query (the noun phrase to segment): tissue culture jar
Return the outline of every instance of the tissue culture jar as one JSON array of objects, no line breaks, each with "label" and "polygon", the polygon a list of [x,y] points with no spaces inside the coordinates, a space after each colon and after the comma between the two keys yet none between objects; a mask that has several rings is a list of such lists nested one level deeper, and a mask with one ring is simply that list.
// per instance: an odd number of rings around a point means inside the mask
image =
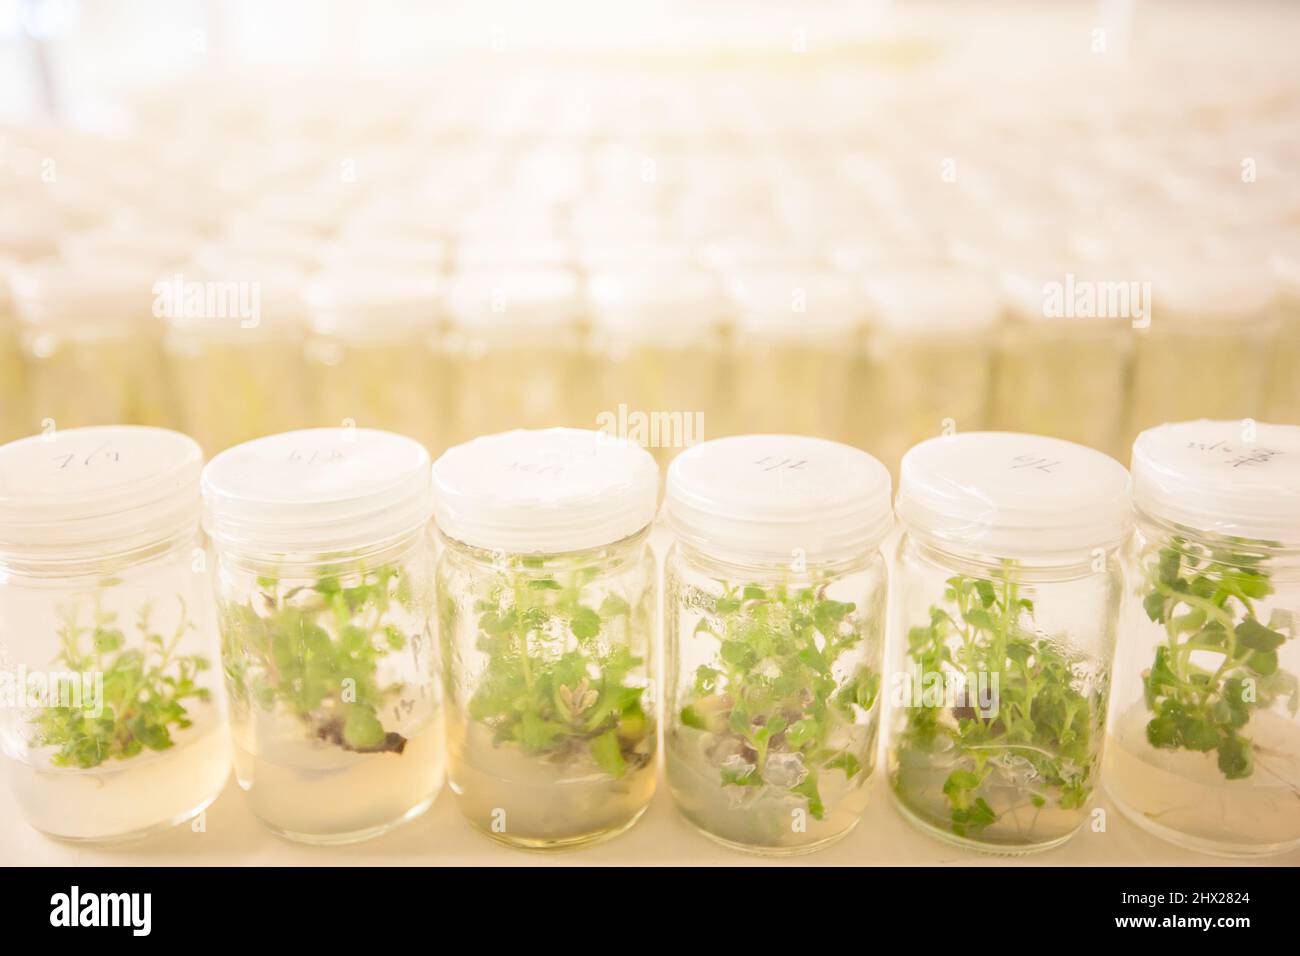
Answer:
[{"label": "tissue culture jar", "polygon": [[506,844],[535,849],[575,846],[609,838],[634,825],[646,808],[655,789],[656,725],[653,659],[657,608],[655,562],[647,541],[657,493],[657,470],[650,456],[638,447],[588,431],[553,429],[491,436],[451,450],[435,465],[439,525],[444,541],[437,574],[448,710],[449,783],[463,815],[480,831]]},{"label": "tissue culture jar", "polygon": [[1020,853],[1058,846],[1085,824],[1098,778],[1122,582],[1118,548],[1127,532],[1127,474],[1118,463],[1088,448],[1047,438],[1006,433],[967,433],[921,443],[903,461],[898,507],[906,531],[899,544],[895,598],[902,639],[891,649],[888,772],[896,803],[915,824],[946,841],[991,852]]},{"label": "tissue culture jar", "polygon": [[277,432],[305,423],[306,415],[301,338],[287,336],[252,336],[247,340],[199,339],[173,336],[168,340],[168,359],[185,430],[199,440],[212,454],[262,434]]},{"label": "tissue culture jar", "polygon": [[724,309],[717,280],[706,273],[682,270],[665,277],[638,272],[612,272],[591,277],[588,285],[602,364],[600,428],[647,446],[662,467],[683,447],[730,432],[731,365],[726,360]]},{"label": "tissue culture jar", "polygon": [[656,728],[650,674],[654,612],[653,560],[644,534],[605,548],[560,556],[492,555],[448,544],[439,573],[448,685],[448,735],[451,783],[463,813],[474,825],[509,842],[538,847],[583,843],[619,832],[638,820],[654,791]]},{"label": "tissue culture jar", "polygon": [[1157,282],[1153,285],[1154,312],[1149,327],[1139,330],[1135,353],[1128,441],[1141,431],[1164,423],[1193,418],[1225,419],[1262,418],[1265,408],[1273,349],[1278,348],[1279,318],[1273,311],[1271,276],[1243,268],[1229,273],[1222,265],[1207,264],[1196,278],[1180,278],[1178,284]]},{"label": "tissue culture jar", "polygon": [[239,317],[214,320],[186,318],[172,319],[165,336],[165,351],[184,429],[211,455],[255,437],[303,426],[307,419],[303,329],[293,312],[300,308],[288,302],[268,301],[262,298],[257,326],[244,328]]},{"label": "tissue culture jar", "polygon": [[838,280],[826,274],[782,276],[749,276],[733,281],[738,313],[731,357],[735,365],[738,418],[747,428],[762,432],[830,437],[842,433],[845,416],[857,413],[844,407],[843,397],[848,389],[854,354],[859,353],[863,307]]},{"label": "tissue culture jar", "polygon": [[1241,422],[1200,422],[1164,426],[1143,433],[1134,451],[1134,473],[1139,522],[1133,545],[1135,570],[1117,667],[1113,737],[1107,751],[1106,787],[1116,804],[1141,826],[1170,841],[1205,852],[1245,856],[1279,853],[1300,845],[1300,535],[1300,427],[1262,425],[1244,440]]},{"label": "tissue culture jar", "polygon": [[444,775],[441,697],[436,681],[436,645],[432,633],[433,593],[432,543],[428,533],[428,456],[413,439],[364,429],[313,429],[254,440],[217,456],[204,472],[207,524],[217,548],[216,593],[237,777],[254,813],[270,830],[303,842],[331,845],[372,837],[419,815],[434,801]]},{"label": "tissue culture jar", "polygon": [[125,422],[159,425],[175,423],[162,349],[161,322],[154,318],[150,290],[154,279],[150,276],[103,276],[81,269],[65,275],[66,266],[33,269],[15,279],[16,301],[24,326],[21,334],[24,358],[29,368],[31,418],[38,424],[50,420],[58,429]]},{"label": "tissue culture jar", "polygon": [[449,340],[463,382],[457,432],[460,441],[513,428],[538,429],[558,425],[592,428],[599,410],[600,366],[578,296],[577,280],[570,272],[560,270],[462,274],[450,283],[447,302],[451,321]]},{"label": "tissue culture jar", "polygon": [[449,371],[423,334],[386,339],[378,338],[362,341],[349,341],[336,336],[310,335],[307,348],[310,401],[317,422],[337,426],[347,422],[409,435],[436,449],[446,443],[445,431],[455,405],[450,397],[439,398],[450,392]]},{"label": "tissue culture jar", "polygon": [[198,528],[199,447],[187,437],[161,429],[115,426],[65,430],[0,447],[0,640],[18,706],[6,709],[1,727],[5,769],[22,813],[38,831],[70,841],[109,842],[144,836],[195,816],[217,797],[229,774],[230,758],[204,554]]},{"label": "tissue culture jar", "polygon": [[878,737],[887,573],[878,545],[889,522],[889,477],[884,467],[863,452],[827,441],[796,436],[739,436],[704,443],[679,455],[670,471],[667,512],[676,539],[666,563],[666,662],[670,679],[665,728],[667,776],[678,811],[705,835],[731,848],[775,856],[813,851],[846,835],[857,823],[868,799]]},{"label": "tissue culture jar", "polygon": [[322,425],[336,427],[347,425],[385,430],[409,436],[435,451],[448,445],[456,413],[456,369],[445,349],[444,327],[437,314],[439,286],[436,281],[373,273],[357,276],[344,273],[331,281],[309,284],[307,296],[312,318],[306,348],[309,399],[314,419]]},{"label": "tissue culture jar", "polygon": [[38,423],[29,421],[27,374],[16,329],[9,324],[3,312],[3,302],[0,300],[0,441],[8,441],[35,430]]},{"label": "tissue culture jar", "polygon": [[991,348],[985,337],[959,334],[943,336],[921,334],[915,335],[888,335],[873,339],[871,365],[874,387],[870,393],[875,402],[857,410],[873,433],[864,438],[865,445],[887,462],[898,462],[909,447],[925,437],[943,433],[945,428],[978,429],[987,423],[991,373]]},{"label": "tissue culture jar", "polygon": [[676,661],[670,695],[672,709],[666,733],[668,777],[679,810],[691,822],[718,841],[738,848],[776,853],[813,850],[846,834],[857,822],[868,801],[867,783],[875,766],[885,594],[885,564],[878,553],[854,565],[812,569],[795,575],[778,568],[749,568],[723,565],[678,546],[668,558],[666,583],[672,659]]},{"label": "tissue culture jar", "polygon": [[991,383],[993,387],[992,422],[998,428],[1061,438],[1096,448],[1117,457],[1124,457],[1124,425],[1129,394],[1128,390],[1133,333],[1126,321],[1075,319],[1025,318],[1013,315],[999,334]]}]

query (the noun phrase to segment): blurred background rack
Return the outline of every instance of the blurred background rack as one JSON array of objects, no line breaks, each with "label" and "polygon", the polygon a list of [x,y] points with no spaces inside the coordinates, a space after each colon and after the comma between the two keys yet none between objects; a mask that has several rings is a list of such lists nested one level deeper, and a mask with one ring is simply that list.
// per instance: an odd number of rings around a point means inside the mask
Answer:
[{"label": "blurred background rack", "polygon": [[910,444],[943,431],[1012,428],[1081,440],[1124,459],[1137,429],[1193,416],[1300,421],[1300,76],[1290,44],[1300,12],[1284,3],[852,3],[534,4],[20,2],[0,8],[0,438],[91,423],[132,420],[184,428],[211,453],[250,436],[302,425],[350,422],[411,433],[437,451],[470,435],[528,424],[647,426],[662,461],[689,440],[743,431],[797,431],[843,439],[894,465]]}]

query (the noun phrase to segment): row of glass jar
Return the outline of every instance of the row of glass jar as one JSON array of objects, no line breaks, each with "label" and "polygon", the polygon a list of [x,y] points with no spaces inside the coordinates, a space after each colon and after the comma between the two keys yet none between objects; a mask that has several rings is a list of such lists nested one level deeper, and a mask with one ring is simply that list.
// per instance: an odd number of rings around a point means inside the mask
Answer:
[{"label": "row of glass jar", "polygon": [[[746,429],[819,435],[859,446],[892,463],[917,441],[944,428],[997,427],[1064,437],[1121,457],[1137,431],[1160,422],[1196,417],[1300,419],[1300,392],[1287,364],[1300,342],[1300,308],[1270,313],[1270,301],[1223,289],[1214,308],[1186,309],[1134,330],[1131,320],[1043,316],[1041,281],[1005,314],[987,284],[967,274],[927,272],[882,284],[877,321],[861,323],[845,282],[782,274],[755,279],[730,298],[707,272],[612,274],[589,281],[590,308],[579,308],[579,287],[571,274],[560,271],[462,277],[455,285],[457,323],[434,320],[437,280],[363,275],[315,287],[310,334],[297,297],[263,282],[256,320],[175,316],[165,329],[141,299],[150,282],[102,278],[113,288],[57,270],[18,281],[16,304],[26,321],[0,330],[0,384],[5,434],[122,421],[183,428],[214,452],[260,434],[316,424],[352,423],[412,435],[434,451],[513,424],[591,427],[607,416],[672,430],[671,436],[646,435],[663,464],[686,426],[694,439],[735,434]],[[238,289],[226,309],[239,311]]]},{"label": "row of glass jar", "polygon": [[[198,538],[201,453],[191,438],[131,425],[58,431],[0,448],[0,634],[17,703],[4,714],[3,751],[19,804],[35,828],[62,839],[104,841],[145,834],[197,814],[225,785],[230,756],[253,813],[274,832],[311,843],[348,842],[376,835],[424,812],[448,776],[461,811],[476,828],[507,844],[537,849],[590,843],[632,827],[652,798],[661,735],[668,783],[681,814],[713,840],[775,855],[813,850],[849,833],[865,808],[883,718],[889,783],[899,809],[922,829],[962,846],[1013,854],[1057,846],[1090,822],[1104,751],[1111,798],[1144,828],[1211,853],[1268,854],[1300,846],[1300,641],[1300,427],[1200,422],[1151,429],[1134,446],[1134,478],[1104,454],[1060,440],[1012,433],[969,433],[924,441],[904,457],[896,509],[904,529],[890,598],[881,546],[894,520],[887,469],[862,451],[813,437],[752,435],[705,442],[680,454],[669,471],[664,512],[674,540],[665,565],[664,702],[656,674],[657,573],[647,538],[657,510],[658,467],[639,446],[590,431],[555,429],[489,435],[449,450],[435,465],[413,439],[362,429],[316,429],[261,438],[220,454],[202,471],[202,499],[216,567]],[[1139,518],[1127,590],[1120,564],[1135,501]],[[224,694],[208,602],[214,589]],[[434,516],[442,553],[426,531]]]}]

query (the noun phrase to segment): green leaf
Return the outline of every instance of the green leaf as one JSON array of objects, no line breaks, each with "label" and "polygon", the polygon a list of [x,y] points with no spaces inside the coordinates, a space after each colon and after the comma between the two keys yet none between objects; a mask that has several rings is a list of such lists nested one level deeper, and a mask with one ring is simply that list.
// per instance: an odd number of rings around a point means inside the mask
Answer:
[{"label": "green leaf", "polygon": [[616,732],[611,731],[592,739],[589,743],[590,752],[598,766],[607,774],[617,779],[622,777],[626,771],[626,764],[622,755],[620,742]]},{"label": "green leaf", "polygon": [[601,629],[601,618],[596,612],[586,606],[579,606],[574,612],[570,620],[570,628],[575,637],[581,641],[591,640],[597,636]]},{"label": "green leaf", "polygon": [[349,747],[358,751],[366,751],[378,748],[384,741],[386,734],[376,715],[366,707],[354,706],[349,709],[343,731],[343,737]]},{"label": "green leaf", "polygon": [[1235,626],[1236,639],[1242,646],[1258,652],[1270,652],[1275,651],[1286,641],[1286,636],[1261,624],[1254,617],[1247,617]]}]

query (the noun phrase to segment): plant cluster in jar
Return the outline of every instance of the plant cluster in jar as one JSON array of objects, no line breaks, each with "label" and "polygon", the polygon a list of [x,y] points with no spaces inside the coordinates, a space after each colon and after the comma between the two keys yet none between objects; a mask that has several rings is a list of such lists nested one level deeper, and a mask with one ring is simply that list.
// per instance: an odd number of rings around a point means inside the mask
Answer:
[{"label": "plant cluster in jar", "polygon": [[828,598],[826,582],[804,587],[726,584],[696,626],[693,636],[707,635],[719,643],[717,663],[698,666],[680,717],[681,724],[710,737],[706,750],[717,767],[719,787],[738,788],[737,796],[756,800],[775,791],[803,800],[810,816],[820,821],[826,814],[821,788],[830,774],[843,774],[846,781],[863,780],[870,771],[870,735],[855,736],[852,731],[861,714],[871,712],[879,695],[880,675],[864,664],[855,668],[846,679],[836,677],[835,667],[845,654],[857,650],[866,639],[865,624],[855,604]]},{"label": "plant cluster in jar", "polygon": [[[584,589],[600,571],[592,564],[563,574],[547,573],[544,557],[516,558],[514,567],[493,577],[491,585],[473,607],[478,616],[476,647],[486,655],[486,668],[468,704],[469,717],[490,730],[495,745],[515,745],[526,754],[559,765],[589,761],[614,780],[648,764],[653,751],[654,725],[644,699],[645,688],[630,678],[646,661],[633,653],[625,636],[638,625],[634,619],[647,613],[615,593],[606,593],[597,608],[584,603]],[[447,634],[454,632],[450,622],[445,622]]]},{"label": "plant cluster in jar", "polygon": [[[931,606],[929,624],[909,629],[907,654],[921,674],[957,674],[967,692],[942,706],[909,706],[899,746],[900,764],[941,765],[949,770],[942,785],[951,831],[959,837],[975,837],[1006,815],[1027,806],[1038,812],[1048,807],[1077,811],[1088,802],[1097,776],[1097,736],[1104,707],[1104,687],[1087,693],[1082,689],[1084,660],[1065,651],[1063,644],[1035,629],[1033,600],[1021,596],[1017,584],[1008,572],[992,579],[955,576],[945,581],[944,604]],[[993,692],[992,707],[973,699],[971,689],[982,683]],[[909,793],[905,774],[894,782],[905,804],[921,799]],[[992,788],[1012,790],[1015,803],[990,799]]]},{"label": "plant cluster in jar", "polygon": [[[56,747],[49,761],[54,767],[91,769],[111,760],[125,760],[149,751],[160,752],[175,746],[174,733],[193,726],[189,707],[211,701],[210,689],[198,685],[198,675],[211,666],[206,656],[176,654],[180,642],[194,627],[182,597],[177,625],[170,634],[162,634],[151,624],[152,605],[146,602],[138,610],[135,629],[140,640],[129,643],[116,612],[104,610],[97,595],[88,623],[83,621],[78,606],[63,608],[58,634],[61,649],[51,663],[75,674],[60,676],[51,692],[53,699],[75,703],[44,706],[32,719],[32,747]],[[90,701],[72,683],[89,674],[102,675],[102,694]]]},{"label": "plant cluster in jar", "polygon": [[229,685],[237,702],[253,702],[266,711],[282,705],[318,740],[354,753],[402,753],[408,740],[398,732],[386,731],[380,717],[381,710],[400,695],[401,683],[381,684],[378,666],[387,655],[405,649],[413,638],[388,621],[391,607],[411,608],[415,602],[410,579],[397,565],[382,565],[368,570],[322,575],[310,584],[287,584],[274,577],[260,576],[248,604],[228,604],[224,607],[223,654]]},{"label": "plant cluster in jar", "polygon": [[1165,629],[1166,639],[1157,646],[1152,666],[1143,673],[1144,700],[1152,716],[1146,727],[1147,740],[1153,748],[1215,753],[1218,769],[1227,780],[1246,779],[1258,769],[1268,771],[1266,752],[1259,751],[1249,735],[1252,712],[1283,703],[1293,718],[1300,707],[1300,679],[1279,667],[1278,650],[1296,635],[1297,624],[1294,612],[1274,608],[1266,624],[1258,619],[1256,604],[1273,593],[1273,586],[1260,554],[1240,540],[1206,548],[1176,537],[1147,564],[1143,600],[1146,615]]}]

